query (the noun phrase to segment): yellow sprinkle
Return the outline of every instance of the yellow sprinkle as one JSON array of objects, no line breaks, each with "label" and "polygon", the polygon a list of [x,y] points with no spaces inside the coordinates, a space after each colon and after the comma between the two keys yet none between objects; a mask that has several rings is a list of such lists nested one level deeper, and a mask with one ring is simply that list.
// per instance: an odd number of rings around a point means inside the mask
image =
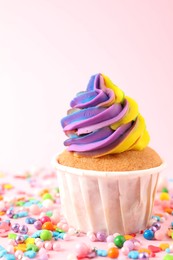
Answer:
[{"label": "yellow sprinkle", "polygon": [[162,192],[160,195],[160,200],[170,200],[170,197],[168,193],[166,192]]},{"label": "yellow sprinkle", "polygon": [[10,184],[5,184],[3,185],[5,189],[12,189],[14,187]]},{"label": "yellow sprinkle", "polygon": [[28,244],[35,244],[35,239],[34,238],[30,238],[30,237],[26,239],[25,242],[26,246]]},{"label": "yellow sprinkle", "polygon": [[167,243],[162,243],[158,246],[164,251],[168,248],[169,248],[169,244]]},{"label": "yellow sprinkle", "polygon": [[130,235],[124,235],[124,238],[127,240],[132,239],[134,237]]},{"label": "yellow sprinkle", "polygon": [[23,252],[25,252],[27,247],[27,245],[23,243],[21,244],[19,244],[15,247],[14,248],[15,251],[20,250]]},{"label": "yellow sprinkle", "polygon": [[149,249],[145,248],[142,248],[138,249],[138,252],[141,253],[145,252],[149,254],[151,254],[151,251]]},{"label": "yellow sprinkle", "polygon": [[167,235],[170,237],[172,237],[173,231],[172,227],[171,229],[170,227],[167,232]]}]

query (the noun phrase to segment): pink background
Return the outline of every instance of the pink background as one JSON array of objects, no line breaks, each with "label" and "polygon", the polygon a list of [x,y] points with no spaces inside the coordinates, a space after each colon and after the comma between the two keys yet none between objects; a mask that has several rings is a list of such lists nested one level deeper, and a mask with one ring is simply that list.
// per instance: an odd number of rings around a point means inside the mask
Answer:
[{"label": "pink background", "polygon": [[172,136],[173,130],[172,116],[173,72],[173,53],[172,49],[173,43],[173,1],[169,0],[81,0],[66,1],[48,0],[5,0],[0,2],[0,169],[16,171],[21,171],[34,166],[45,166],[50,165],[52,157],[63,149],[63,142],[65,138],[59,122],[61,117],[65,115],[68,108],[70,99],[74,96],[77,91],[84,90],[90,76],[98,72],[102,72],[106,74],[123,90],[138,101],[140,111],[145,118],[151,138],[150,145],[156,149],[165,159],[168,164],[166,174],[171,177],[173,169],[173,140]]}]

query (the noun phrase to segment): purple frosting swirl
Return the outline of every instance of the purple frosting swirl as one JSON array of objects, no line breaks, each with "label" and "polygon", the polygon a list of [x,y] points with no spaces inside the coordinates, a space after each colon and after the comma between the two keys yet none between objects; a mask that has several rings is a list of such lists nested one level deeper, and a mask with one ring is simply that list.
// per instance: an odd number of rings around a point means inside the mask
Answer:
[{"label": "purple frosting swirl", "polygon": [[136,124],[135,120],[120,126],[115,130],[111,129],[111,125],[119,121],[125,116],[129,109],[129,105],[127,100],[123,99],[121,103],[116,103],[116,97],[114,91],[110,88],[106,87],[102,74],[97,74],[92,76],[89,82],[85,91],[78,93],[76,97],[72,100],[70,104],[71,108],[69,111],[68,115],[61,120],[61,124],[65,133],[69,138],[64,143],[65,146],[67,146],[68,150],[87,156],[94,156],[96,157],[101,155],[107,153],[124,140]]}]

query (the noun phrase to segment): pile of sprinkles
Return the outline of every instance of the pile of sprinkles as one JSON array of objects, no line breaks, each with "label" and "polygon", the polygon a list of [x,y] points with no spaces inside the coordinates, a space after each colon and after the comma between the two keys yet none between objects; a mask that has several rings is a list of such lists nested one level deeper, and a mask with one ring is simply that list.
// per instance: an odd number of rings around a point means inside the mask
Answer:
[{"label": "pile of sprinkles", "polygon": [[155,204],[152,215],[147,228],[136,234],[126,234],[124,235],[116,233],[107,236],[103,231],[95,233],[88,231],[86,234],[68,225],[61,211],[61,204],[56,173],[51,169],[39,169],[37,170],[28,171],[19,175],[13,175],[0,172],[0,260],[24,260],[35,259],[39,260],[64,259],[68,260],[89,259],[118,259],[122,260],[129,259],[141,259],[145,260],[154,259],[173,260],[173,189],[171,188],[172,180],[156,194]]}]

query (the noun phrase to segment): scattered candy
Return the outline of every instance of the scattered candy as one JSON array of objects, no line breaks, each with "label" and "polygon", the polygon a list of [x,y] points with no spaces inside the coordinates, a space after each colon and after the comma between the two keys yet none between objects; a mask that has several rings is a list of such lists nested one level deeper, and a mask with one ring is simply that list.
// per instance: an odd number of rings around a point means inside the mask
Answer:
[{"label": "scattered candy", "polygon": [[84,243],[80,242],[81,243],[77,243],[75,248],[77,256],[81,258],[83,258],[87,256],[89,252],[89,250],[88,246]]},{"label": "scattered candy", "polygon": [[96,237],[98,241],[104,242],[106,239],[106,234],[103,232],[97,232]]},{"label": "scattered candy", "polygon": [[173,255],[167,254],[166,254],[163,259],[164,260],[173,260]]},{"label": "scattered candy", "polygon": [[154,232],[150,229],[146,229],[148,230],[145,230],[143,234],[144,238],[148,240],[152,240],[154,237]]},{"label": "scattered candy", "polygon": [[51,240],[52,238],[52,232],[51,232],[48,230],[43,230],[40,235],[40,238],[44,241]]},{"label": "scattered candy", "polygon": [[[105,232],[101,231],[95,233],[90,231],[85,234],[68,225],[62,214],[59,196],[59,190],[52,187],[37,191],[37,178],[28,173],[22,178],[17,178],[21,181],[26,181],[31,187],[31,194],[20,190],[15,197],[8,194],[15,191],[15,185],[4,185],[0,184],[0,239],[6,239],[7,242],[5,248],[0,245],[0,259],[5,260],[27,260],[31,259],[42,260],[54,259],[51,257],[56,254],[58,260],[61,258],[61,253],[65,251],[68,246],[69,240],[75,243],[73,253],[67,255],[65,259],[68,260],[91,259],[100,257],[105,259],[139,259],[147,260],[153,257],[166,260],[173,260],[173,194],[165,186],[162,190],[155,202],[156,210],[150,220],[148,225],[145,230],[140,230],[139,233],[127,234],[124,235],[117,233],[107,235]],[[86,242],[88,238],[88,243],[83,243],[82,236],[86,236]],[[33,190],[38,192],[38,196],[33,196]],[[42,187],[42,183],[38,183],[38,188]],[[167,230],[162,228],[167,225]],[[148,241],[145,243],[145,239],[154,241]],[[161,242],[168,240],[170,242]],[[143,246],[149,244],[146,248]],[[49,180],[50,176],[45,180]]]},{"label": "scattered candy", "polygon": [[164,250],[168,248],[169,248],[169,244],[167,243],[162,243],[158,246],[162,249],[160,250]]},{"label": "scattered candy", "polygon": [[114,240],[115,245],[119,248],[122,248],[125,241],[126,241],[124,237],[125,236],[119,235],[115,237]]},{"label": "scattered candy", "polygon": [[149,245],[148,248],[151,252],[156,253],[160,252],[161,250],[161,248],[153,245]]},{"label": "scattered candy", "polygon": [[130,251],[128,255],[129,258],[132,259],[138,259],[139,258],[139,254],[138,251]]},{"label": "scattered candy", "polygon": [[119,250],[115,247],[110,248],[108,250],[108,254],[107,252],[108,257],[113,258],[117,258],[119,255]]}]

